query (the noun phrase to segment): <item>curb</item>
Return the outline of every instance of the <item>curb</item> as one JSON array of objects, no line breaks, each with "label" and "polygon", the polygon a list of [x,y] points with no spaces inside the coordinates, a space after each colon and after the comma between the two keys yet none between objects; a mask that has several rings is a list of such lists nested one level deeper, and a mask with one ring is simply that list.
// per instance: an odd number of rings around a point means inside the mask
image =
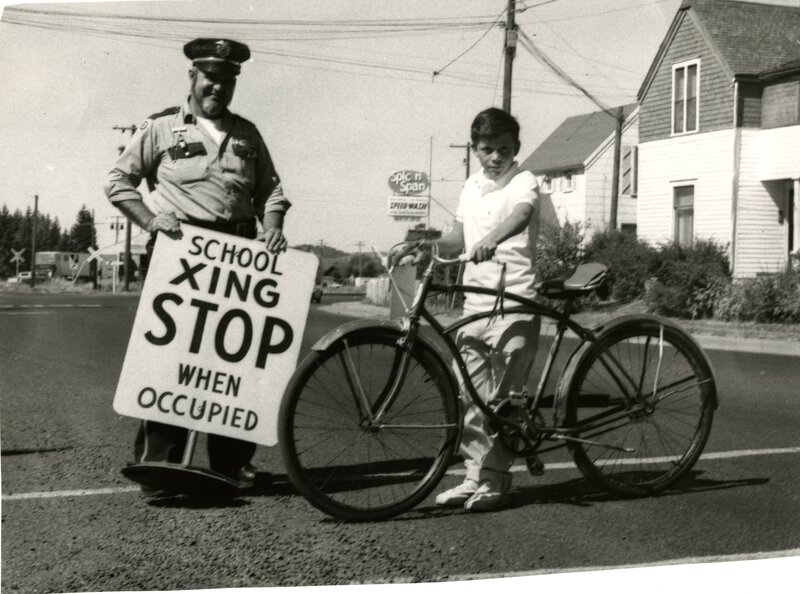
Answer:
[{"label": "curb", "polygon": [[[769,339],[748,338],[735,336],[724,336],[689,332],[705,350],[711,350],[789,356],[800,357],[800,341]],[[389,308],[353,302],[343,302],[318,306],[318,308],[329,313],[353,317],[366,318],[372,317],[384,319],[388,318]],[[542,326],[542,334],[552,336],[555,332],[554,325],[545,321]],[[444,324],[455,319],[439,315],[438,319]]]}]

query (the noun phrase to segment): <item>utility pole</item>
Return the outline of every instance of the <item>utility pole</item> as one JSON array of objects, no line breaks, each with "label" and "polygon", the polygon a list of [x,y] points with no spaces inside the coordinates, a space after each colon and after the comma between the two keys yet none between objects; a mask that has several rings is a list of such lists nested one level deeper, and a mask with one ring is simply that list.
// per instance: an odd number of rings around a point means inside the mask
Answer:
[{"label": "utility pole", "polygon": [[427,225],[427,229],[431,228],[431,201],[432,196],[431,192],[432,180],[432,154],[433,138],[431,135],[429,142],[429,157],[428,180],[428,194],[427,215],[428,221]]},{"label": "utility pole", "polygon": [[31,289],[35,289],[36,273],[36,240],[37,230],[38,208],[38,195],[34,195],[34,206],[32,226],[32,244],[31,267]]},{"label": "utility pole", "polygon": [[623,107],[618,107],[616,113],[616,122],[614,146],[611,192],[611,199],[609,223],[609,227],[612,231],[617,229],[617,216],[619,196],[620,176],[619,177],[622,137],[622,130],[624,119]]},{"label": "utility pole", "polygon": [[[130,278],[132,265],[131,250],[131,224],[130,220],[126,220],[125,250],[124,261],[124,291],[129,291]],[[122,131],[120,132],[130,131],[132,136],[135,132],[138,126],[134,125],[128,126],[113,126],[112,129]],[[120,154],[121,154],[125,147],[120,147]]]},{"label": "utility pole", "polygon": [[[93,278],[93,289],[96,290],[98,289],[98,281],[97,274],[98,264],[97,260],[91,260],[90,265],[90,272]],[[92,220],[91,245],[91,249],[96,249],[95,246],[97,245],[96,240],[96,228],[95,213],[93,208],[91,211]]]},{"label": "utility pole", "polygon": [[358,249],[358,269],[359,275],[358,273],[359,279],[362,275],[362,268],[361,249],[364,245],[364,241],[357,241],[356,245]]},{"label": "utility pole", "polygon": [[517,40],[517,31],[515,21],[515,6],[516,0],[508,0],[507,11],[507,16],[505,32],[504,53],[505,57],[504,66],[503,105],[503,110],[510,114],[511,111],[512,68],[516,50]]},{"label": "utility pole", "polygon": [[320,271],[319,278],[321,284],[322,278],[324,274],[323,257],[324,240],[319,240],[319,273]]},{"label": "utility pole", "polygon": [[464,145],[449,144],[451,148],[462,148],[466,149],[466,153],[464,162],[466,170],[465,179],[468,179],[470,175],[470,154],[471,144],[472,143],[468,142]]}]

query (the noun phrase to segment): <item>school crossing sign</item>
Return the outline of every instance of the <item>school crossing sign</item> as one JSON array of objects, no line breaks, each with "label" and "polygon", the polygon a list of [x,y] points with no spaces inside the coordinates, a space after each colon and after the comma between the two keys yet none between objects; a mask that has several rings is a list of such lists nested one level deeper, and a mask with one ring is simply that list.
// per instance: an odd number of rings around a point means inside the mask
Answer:
[{"label": "school crossing sign", "polygon": [[180,239],[159,234],[140,301],[113,404],[119,414],[268,445],[277,444],[277,416],[283,392],[296,366],[317,270],[317,257],[295,249],[275,255],[266,251],[262,243],[183,224]]}]

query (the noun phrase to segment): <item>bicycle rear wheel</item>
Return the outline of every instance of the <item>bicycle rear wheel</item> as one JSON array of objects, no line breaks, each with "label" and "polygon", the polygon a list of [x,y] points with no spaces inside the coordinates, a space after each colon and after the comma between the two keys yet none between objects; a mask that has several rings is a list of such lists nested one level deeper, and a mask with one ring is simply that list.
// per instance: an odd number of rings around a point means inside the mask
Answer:
[{"label": "bicycle rear wheel", "polygon": [[389,392],[401,365],[403,351],[397,345],[400,331],[370,329],[340,338],[326,350],[309,355],[295,373],[287,389],[280,412],[279,440],[286,468],[292,482],[310,503],[331,516],[348,521],[375,521],[389,518],[412,508],[428,495],[444,474],[457,440],[459,422],[457,396],[449,369],[440,356],[420,339],[416,341],[404,380],[397,396],[379,423],[370,422]]},{"label": "bicycle rear wheel", "polygon": [[[716,386],[711,369],[703,353],[694,341],[680,329],[653,318],[639,318],[611,326],[597,337],[608,353],[595,345],[588,344],[574,368],[574,373],[567,389],[566,417],[567,427],[577,427],[581,438],[595,443],[568,443],[577,467],[588,479],[611,492],[625,496],[647,496],[663,491],[681,479],[697,461],[709,436],[716,404]],[[625,369],[624,375],[619,372],[612,359]]]}]

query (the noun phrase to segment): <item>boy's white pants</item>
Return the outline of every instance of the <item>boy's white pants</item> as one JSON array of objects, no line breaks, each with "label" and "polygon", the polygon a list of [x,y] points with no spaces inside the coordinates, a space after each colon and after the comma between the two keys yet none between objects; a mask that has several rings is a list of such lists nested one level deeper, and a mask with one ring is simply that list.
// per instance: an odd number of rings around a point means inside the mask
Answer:
[{"label": "boy's white pants", "polygon": [[[540,326],[540,317],[528,314],[513,314],[495,318],[488,326],[485,319],[471,324],[458,331],[456,341],[475,389],[484,403],[494,405],[506,398],[511,390],[521,391],[527,383],[528,375],[537,351]],[[465,406],[464,428],[460,450],[464,458],[466,469],[466,479],[479,482],[486,479],[499,480],[507,476],[516,456],[493,437],[488,418],[473,402],[460,379],[460,393]]]}]

